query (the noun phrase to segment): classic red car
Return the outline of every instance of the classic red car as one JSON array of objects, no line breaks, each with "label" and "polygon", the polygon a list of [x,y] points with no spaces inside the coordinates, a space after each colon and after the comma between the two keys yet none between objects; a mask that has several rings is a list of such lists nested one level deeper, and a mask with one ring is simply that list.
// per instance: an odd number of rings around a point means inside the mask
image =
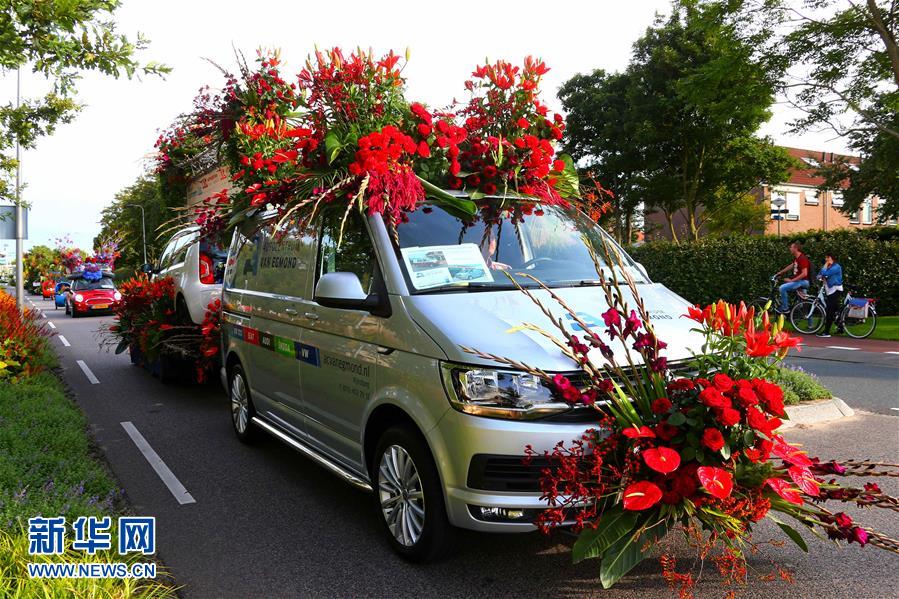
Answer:
[{"label": "classic red car", "polygon": [[98,279],[92,280],[86,279],[82,276],[72,276],[71,287],[66,304],[66,313],[71,314],[73,318],[89,314],[106,313],[111,313],[121,300],[121,295],[116,289],[111,273],[105,273]]}]

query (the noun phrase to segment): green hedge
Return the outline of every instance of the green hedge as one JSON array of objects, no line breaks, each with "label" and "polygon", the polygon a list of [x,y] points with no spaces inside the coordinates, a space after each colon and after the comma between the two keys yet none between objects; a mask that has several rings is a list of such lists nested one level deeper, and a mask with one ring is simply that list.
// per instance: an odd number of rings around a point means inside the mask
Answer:
[{"label": "green hedge", "polygon": [[665,241],[656,241],[629,248],[631,255],[645,266],[652,279],[665,285],[691,302],[704,304],[723,299],[730,301],[751,300],[768,292],[770,288],[769,277],[792,260],[787,244],[794,239],[801,240],[814,268],[820,268],[826,251],[835,252],[844,270],[844,280],[860,290],[864,296],[878,298],[878,314],[899,314],[899,227],[874,227],[861,230],[815,231],[789,236],[760,236],[723,238],[707,237],[697,242],[677,244]]}]

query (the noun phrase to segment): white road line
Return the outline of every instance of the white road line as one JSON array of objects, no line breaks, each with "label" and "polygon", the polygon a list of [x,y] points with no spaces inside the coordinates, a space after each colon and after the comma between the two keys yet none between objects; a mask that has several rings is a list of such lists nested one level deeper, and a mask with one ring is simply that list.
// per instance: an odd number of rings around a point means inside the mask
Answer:
[{"label": "white road line", "polygon": [[87,378],[91,384],[99,384],[100,382],[94,374],[89,368],[83,360],[77,360],[76,362],[84,373]]},{"label": "white road line", "polygon": [[855,347],[837,346],[824,346],[827,348],[832,349],[836,349],[850,351],[857,351],[860,349]]},{"label": "white road line", "polygon": [[47,323],[51,329],[56,329],[56,328],[55,324],[51,321]]},{"label": "white road line", "polygon": [[120,423],[134,443],[175,498],[180,505],[196,503],[196,501],[163,461],[142,435],[130,421]]},{"label": "white road line", "polygon": [[897,355],[899,355],[899,351],[886,351],[885,353]]},{"label": "white road line", "polygon": [[895,411],[899,411],[899,408],[890,408],[890,409]]},{"label": "white road line", "polygon": [[62,344],[66,347],[70,347],[70,342],[62,335],[58,335],[58,337]]}]

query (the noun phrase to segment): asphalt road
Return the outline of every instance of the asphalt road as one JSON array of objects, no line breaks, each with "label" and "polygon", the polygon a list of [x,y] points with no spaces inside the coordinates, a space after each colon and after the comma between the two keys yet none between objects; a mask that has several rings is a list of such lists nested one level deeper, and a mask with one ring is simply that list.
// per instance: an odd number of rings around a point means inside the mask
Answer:
[{"label": "asphalt road", "polygon": [[[187,597],[263,597],[356,596],[393,597],[601,596],[612,598],[670,597],[654,560],[644,564],[611,591],[601,591],[596,563],[570,564],[569,537],[533,534],[510,536],[462,533],[457,551],[445,561],[425,566],[412,566],[395,557],[383,539],[368,495],[349,486],[270,438],[250,447],[240,444],[232,434],[227,399],[217,383],[201,386],[166,386],[129,362],[128,357],[99,349],[96,331],[112,319],[96,317],[73,320],[52,309],[52,303],[34,298],[61,335],[52,341],[59,354],[64,376],[89,419],[91,431],[137,514],[156,516],[158,553]],[[899,557],[868,547],[836,547],[810,536],[810,555],[791,544],[775,547],[763,541],[784,538],[764,522],[754,539],[762,543],[751,561],[750,583],[740,594],[786,597],[895,597],[895,575]],[[892,460],[899,458],[899,412],[884,415],[859,412],[855,417],[826,425],[791,430],[787,435],[823,458],[848,457]],[[132,422],[193,499],[193,503],[179,503],[124,430],[122,422]],[[899,535],[899,518],[893,513],[869,510],[858,518],[895,538]],[[720,597],[726,594],[709,564],[698,586],[698,596]],[[795,583],[761,582],[759,576],[771,571],[771,558],[794,571]],[[887,492],[899,495],[899,480],[878,480]],[[852,392],[859,384],[850,382],[841,396],[857,408]],[[687,560],[688,552],[679,546],[676,553]],[[865,379],[855,364],[856,379]]]}]

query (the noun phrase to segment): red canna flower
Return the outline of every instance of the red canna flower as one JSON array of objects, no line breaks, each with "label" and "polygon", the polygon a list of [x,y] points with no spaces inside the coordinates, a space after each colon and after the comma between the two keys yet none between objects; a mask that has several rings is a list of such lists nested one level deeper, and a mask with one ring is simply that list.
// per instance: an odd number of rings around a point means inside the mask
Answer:
[{"label": "red canna flower", "polygon": [[697,475],[701,484],[709,494],[719,499],[724,499],[730,496],[733,488],[733,479],[731,474],[726,470],[722,468],[707,466],[702,466],[697,469]]},{"label": "red canna flower", "polygon": [[630,485],[624,490],[623,501],[623,505],[624,509],[632,511],[642,511],[650,508],[660,501],[662,494],[661,489],[654,483],[647,481],[640,481]]},{"label": "red canna flower", "polygon": [[652,469],[663,474],[668,474],[678,469],[681,460],[678,452],[673,449],[665,447],[659,447],[643,450],[642,456],[645,463]]}]

